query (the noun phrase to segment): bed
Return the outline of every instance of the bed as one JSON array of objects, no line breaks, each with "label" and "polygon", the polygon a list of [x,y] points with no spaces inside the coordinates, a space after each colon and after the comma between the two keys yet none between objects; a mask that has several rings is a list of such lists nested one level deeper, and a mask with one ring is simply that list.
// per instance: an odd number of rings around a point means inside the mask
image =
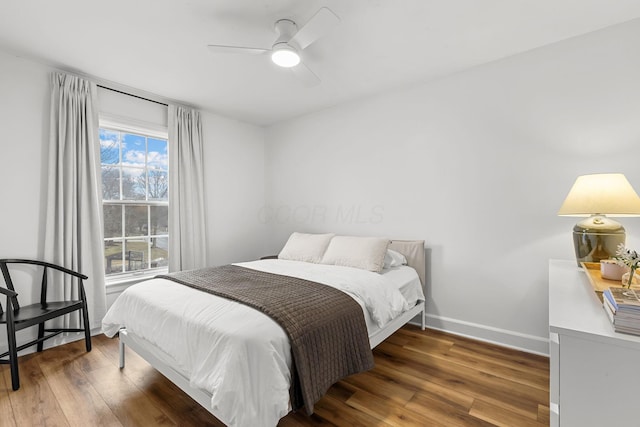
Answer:
[{"label": "bed", "polygon": [[[291,350],[287,336],[280,326],[269,317],[253,308],[160,278],[156,278],[131,287],[116,301],[103,321],[103,332],[110,337],[119,332],[120,348],[120,367],[124,368],[125,345],[133,350],[215,416],[229,426],[273,426],[290,411],[289,390],[291,383]],[[374,348],[410,320],[420,314],[423,330],[425,326],[425,300],[424,296],[425,268],[424,241],[392,241],[387,247],[405,256],[407,265],[385,269],[379,274],[353,268],[274,259],[234,264],[242,268],[314,281],[332,286],[331,280],[348,283],[348,288],[343,290],[360,304],[365,318],[370,348]],[[388,309],[380,310],[369,304],[370,295],[360,296],[359,286],[380,282],[381,295],[375,297],[393,301]],[[190,315],[184,315],[187,305]]]}]

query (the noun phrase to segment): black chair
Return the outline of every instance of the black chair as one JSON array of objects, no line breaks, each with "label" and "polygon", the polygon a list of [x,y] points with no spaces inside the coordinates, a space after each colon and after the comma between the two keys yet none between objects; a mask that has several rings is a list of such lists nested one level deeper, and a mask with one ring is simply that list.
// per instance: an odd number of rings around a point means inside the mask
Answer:
[{"label": "black chair", "polygon": [[[0,355],[0,364],[10,364],[13,391],[20,388],[17,352],[36,344],[38,353],[42,351],[44,341],[64,332],[84,332],[87,352],[91,351],[91,338],[87,307],[86,296],[83,283],[87,276],[54,264],[35,260],[15,259],[0,259],[0,269],[4,277],[6,288],[0,287],[0,293],[6,295],[6,312],[0,303],[0,324],[6,323],[8,344],[8,351]],[[24,306],[19,305],[13,281],[10,275],[9,264],[28,264],[43,267],[40,303]],[[66,301],[47,301],[47,272],[48,268],[76,277],[80,300]],[[83,329],[60,328],[50,329],[45,329],[45,322],[49,320],[77,310],[82,310]],[[38,324],[38,338],[20,346],[16,346],[16,332]]]}]

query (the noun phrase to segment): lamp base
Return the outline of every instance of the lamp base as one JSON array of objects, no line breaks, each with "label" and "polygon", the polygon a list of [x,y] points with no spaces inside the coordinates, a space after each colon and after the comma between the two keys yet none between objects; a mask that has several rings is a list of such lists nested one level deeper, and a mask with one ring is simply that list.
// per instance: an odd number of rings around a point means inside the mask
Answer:
[{"label": "lamp base", "polygon": [[626,236],[624,227],[618,222],[603,215],[594,215],[577,223],[573,229],[573,236],[575,253],[578,266],[583,262],[599,262],[604,259],[608,259],[615,256],[618,245],[622,243],[624,245]]}]

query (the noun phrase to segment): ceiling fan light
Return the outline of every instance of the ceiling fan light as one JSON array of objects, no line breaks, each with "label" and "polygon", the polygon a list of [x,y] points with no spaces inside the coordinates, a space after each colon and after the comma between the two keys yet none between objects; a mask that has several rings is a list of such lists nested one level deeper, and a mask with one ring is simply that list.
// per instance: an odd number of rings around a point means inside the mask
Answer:
[{"label": "ceiling fan light", "polygon": [[296,50],[292,48],[285,43],[283,43],[274,47],[271,56],[272,61],[277,65],[281,67],[288,68],[296,66],[300,63],[300,57]]}]

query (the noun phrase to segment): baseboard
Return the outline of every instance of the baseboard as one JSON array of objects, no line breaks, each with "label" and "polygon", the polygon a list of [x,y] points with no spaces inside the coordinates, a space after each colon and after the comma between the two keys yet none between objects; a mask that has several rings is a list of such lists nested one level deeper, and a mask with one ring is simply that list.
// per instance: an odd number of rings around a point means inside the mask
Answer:
[{"label": "baseboard", "polygon": [[[435,315],[427,314],[427,327],[433,329],[501,346],[544,356],[549,356],[549,342],[547,337],[540,337],[465,321]],[[420,319],[416,317],[410,323],[420,326]]]}]

